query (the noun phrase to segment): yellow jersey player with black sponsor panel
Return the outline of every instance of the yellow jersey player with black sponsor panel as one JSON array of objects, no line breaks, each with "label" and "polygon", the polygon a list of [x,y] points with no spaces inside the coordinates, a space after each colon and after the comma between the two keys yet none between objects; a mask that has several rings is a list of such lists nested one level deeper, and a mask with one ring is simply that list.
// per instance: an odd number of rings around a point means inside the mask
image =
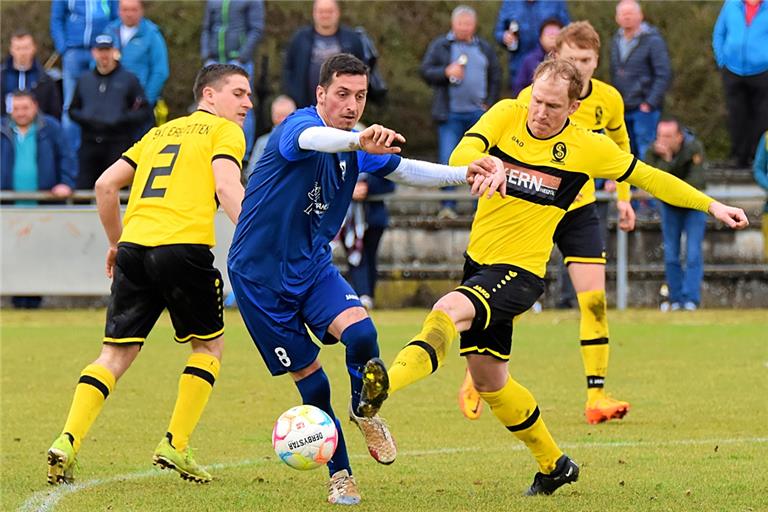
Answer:
[{"label": "yellow jersey player with black sponsor panel", "polygon": [[[609,336],[605,287],[605,245],[597,211],[594,179],[588,179],[554,232],[554,241],[562,254],[577,295],[580,312],[580,348],[587,382],[586,421],[591,424],[622,418],[629,411],[630,403],[607,396],[604,389],[609,357]],[[571,62],[579,72],[583,82],[578,109],[568,117],[574,123],[593,132],[605,134],[626,152],[630,152],[629,138],[624,119],[624,108],[622,96],[615,88],[593,77],[600,54],[600,36],[588,21],[579,21],[570,24],[561,30],[556,41],[555,56]],[[459,406],[468,419],[478,419],[482,410],[482,400],[472,384],[471,376],[468,371],[459,392]],[[626,232],[634,229],[635,217],[630,201],[630,185],[626,181],[616,184],[618,195],[619,227]],[[526,105],[530,103],[532,89],[530,85],[519,93],[517,100]]]},{"label": "yellow jersey player with black sponsor panel", "polygon": [[[177,400],[167,430],[153,454],[153,464],[175,470],[186,480],[202,483],[211,481],[211,475],[192,458],[188,441],[202,414],[219,373],[223,342],[223,289],[221,273],[213,266],[214,218],[219,202],[231,220],[236,223],[244,194],[239,172],[246,147],[242,127],[247,112],[252,108],[248,74],[238,66],[217,64],[203,68],[197,75],[193,91],[199,110],[151,130],[98,178],[95,189],[99,216],[109,242],[105,270],[112,283],[101,354],[80,375],[64,428],[47,453],[49,484],[73,483],[76,457],[82,442],[119,379],[136,358],[148,334],[165,308],[169,311],[177,343],[190,343],[192,350],[179,381]],[[125,217],[120,221],[119,189],[131,185],[131,191]]]},{"label": "yellow jersey player with black sponsor panel", "polygon": [[498,195],[480,198],[471,230],[462,284],[438,300],[424,322],[422,329],[399,353],[391,366],[384,372],[372,361],[365,366],[361,405],[374,414],[389,395],[429,375],[440,367],[454,338],[460,332],[460,354],[465,357],[476,388],[501,423],[527,446],[540,467],[525,495],[549,494],[578,479],[579,468],[556,444],[543,421],[539,407],[531,393],[511,377],[508,370],[514,319],[531,307],[543,291],[543,277],[553,244],[553,233],[586,182],[593,177],[630,182],[675,205],[706,211],[736,230],[749,225],[743,210],[723,205],[667,173],[644,164],[615,145],[609,138],[573,124],[567,117],[577,110],[583,83],[578,71],[568,60],[552,59],[539,64],[534,75],[532,97],[529,107],[515,100],[503,100],[492,107],[466,134],[451,156],[451,164],[491,162],[497,171],[490,175],[474,177],[473,188],[496,190],[497,174],[509,173]]}]

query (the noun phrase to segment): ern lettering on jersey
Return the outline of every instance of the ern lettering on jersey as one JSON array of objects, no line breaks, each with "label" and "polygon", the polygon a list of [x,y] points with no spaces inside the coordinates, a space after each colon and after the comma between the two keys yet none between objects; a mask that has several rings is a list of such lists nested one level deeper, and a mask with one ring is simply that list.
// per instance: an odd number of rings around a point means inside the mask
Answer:
[{"label": "ern lettering on jersey", "polygon": [[513,190],[525,195],[531,195],[543,199],[553,200],[562,183],[562,179],[558,177],[550,175],[545,172],[525,167],[504,162],[504,166],[508,173],[507,188]]}]

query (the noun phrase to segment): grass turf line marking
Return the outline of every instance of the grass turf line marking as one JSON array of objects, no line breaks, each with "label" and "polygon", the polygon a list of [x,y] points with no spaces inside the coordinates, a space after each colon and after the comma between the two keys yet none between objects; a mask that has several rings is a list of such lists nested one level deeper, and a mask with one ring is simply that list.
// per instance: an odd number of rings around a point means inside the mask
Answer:
[{"label": "grass turf line marking", "polygon": [[[84,482],[71,485],[59,485],[52,490],[39,491],[33,494],[19,507],[18,512],[50,512],[62,498],[80,491],[111,483],[128,480],[135,480],[169,474],[169,472],[158,469],[144,471],[113,476],[108,478],[88,480]],[[569,442],[559,444],[564,448],[604,448],[658,446],[682,446],[716,444],[755,444],[768,442],[768,437],[717,439],[689,439],[665,441]],[[487,449],[479,447],[444,448],[432,450],[416,450],[401,452],[401,456],[426,456],[473,452],[521,451],[527,448],[521,443],[500,448]],[[205,466],[211,469],[224,469],[263,464],[275,459],[251,459],[230,463],[218,463]],[[354,454],[349,457],[355,459],[366,459],[368,455]]]}]

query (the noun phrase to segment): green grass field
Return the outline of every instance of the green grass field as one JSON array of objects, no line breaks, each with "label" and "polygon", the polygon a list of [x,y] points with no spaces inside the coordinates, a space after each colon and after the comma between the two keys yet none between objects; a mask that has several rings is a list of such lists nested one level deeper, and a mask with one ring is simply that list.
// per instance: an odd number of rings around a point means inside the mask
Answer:
[{"label": "green grass field", "polygon": [[[611,363],[607,387],[615,396],[632,402],[632,412],[622,421],[590,427],[583,419],[585,381],[578,348],[578,315],[574,312],[548,312],[524,317],[516,327],[511,373],[535,394],[547,423],[562,448],[582,466],[581,480],[550,497],[525,498],[520,495],[530,482],[537,466],[522,445],[486,411],[477,422],[465,420],[456,406],[456,392],[465,371],[456,349],[440,372],[392,397],[382,409],[399,444],[399,459],[389,467],[379,466],[368,456],[360,435],[345,421],[347,443],[364,501],[358,509],[369,511],[493,510],[526,511],[766,511],[768,505],[768,314],[765,310],[682,313],[630,312],[611,314]],[[228,313],[227,343],[221,377],[193,441],[197,460],[209,467],[216,480],[207,486],[193,485],[151,466],[151,453],[164,432],[175,399],[177,380],[189,350],[172,342],[170,323],[164,316],[133,367],[119,383],[82,447],[76,485],[51,488],[45,482],[45,452],[64,422],[79,371],[98,354],[104,311],[6,313],[2,313],[2,378],[1,471],[2,510],[89,511],[297,511],[326,510],[326,469],[298,473],[277,461],[270,444],[273,419],[300,399],[289,377],[270,378],[236,313]],[[418,330],[425,311],[374,312],[384,359],[389,362],[403,343]],[[347,409],[348,389],[341,346],[325,348],[320,355],[333,385],[335,411],[341,415]]]}]

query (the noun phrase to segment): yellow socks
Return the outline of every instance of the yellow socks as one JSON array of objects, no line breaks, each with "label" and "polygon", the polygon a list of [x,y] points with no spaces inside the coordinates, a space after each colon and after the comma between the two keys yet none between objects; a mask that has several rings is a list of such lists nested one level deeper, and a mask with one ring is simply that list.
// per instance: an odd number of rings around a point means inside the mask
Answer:
[{"label": "yellow socks", "polygon": [[577,294],[580,311],[580,336],[581,352],[587,381],[588,403],[604,396],[604,384],[607,371],[609,356],[607,312],[606,296],[604,290],[593,290]]},{"label": "yellow socks", "polygon": [[457,334],[456,328],[449,316],[444,311],[434,310],[429,313],[424,322],[421,332],[417,335],[401,350],[388,370],[389,381],[390,385],[389,394],[405,387],[427,376],[437,370],[444,362],[448,349],[453,341]]},{"label": "yellow socks", "polygon": [[70,434],[73,439],[73,445],[75,452],[79,451],[80,444],[100,412],[105,400],[114,388],[116,380],[110,371],[101,365],[90,364],[82,372],[78,382],[63,432]]},{"label": "yellow socks", "polygon": [[189,439],[201,416],[210,396],[214,384],[219,375],[221,363],[216,357],[201,353],[192,353],[189,358],[179,381],[178,396],[168,429],[169,439],[174,448],[178,451],[184,451],[189,443]]},{"label": "yellow socks", "polygon": [[537,461],[542,473],[549,474],[554,470],[558,459],[563,453],[556,444],[544,423],[535,400],[529,391],[510,377],[503,388],[494,392],[479,392],[480,396],[488,403],[493,412],[503,425],[519,439],[525,443]]}]

